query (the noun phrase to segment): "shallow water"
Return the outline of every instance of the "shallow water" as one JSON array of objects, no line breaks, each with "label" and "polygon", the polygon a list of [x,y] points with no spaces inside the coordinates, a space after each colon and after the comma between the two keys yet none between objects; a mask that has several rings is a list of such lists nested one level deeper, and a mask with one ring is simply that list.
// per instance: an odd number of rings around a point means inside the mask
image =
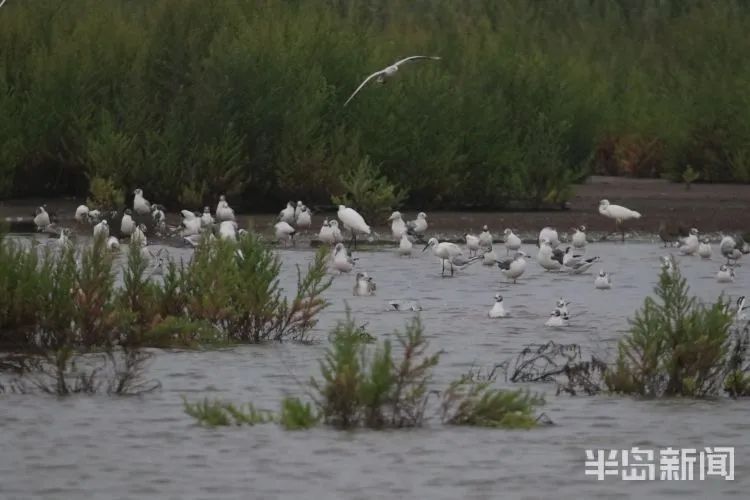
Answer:
[{"label": "shallow water", "polygon": [[[663,497],[746,498],[750,468],[750,401],[638,401],[628,398],[555,396],[552,384],[529,384],[530,389],[546,393],[545,412],[557,425],[526,432],[444,427],[435,419],[419,430],[338,432],[324,428],[289,433],[274,425],[239,428],[203,429],[182,411],[182,395],[193,401],[208,395],[276,410],[284,394],[303,394],[300,384],[316,373],[329,327],[342,318],[347,302],[358,322],[369,322],[369,330],[383,339],[402,326],[412,313],[384,312],[389,299],[417,299],[424,309],[421,315],[433,350],[444,352],[433,383],[440,388],[472,366],[487,367],[515,356],[527,343],[560,342],[581,344],[587,357],[591,352],[611,360],[614,342],[622,335],[631,316],[657,281],[660,256],[667,252],[655,244],[590,244],[586,254],[603,256],[603,263],[582,276],[546,273],[532,260],[518,285],[505,283],[496,267],[473,265],[450,278],[440,278],[440,264],[428,253],[404,259],[389,250],[358,254],[360,267],[376,279],[377,297],[352,297],[353,276],[337,276],[327,295],[331,302],[314,334],[323,342],[310,346],[290,344],[239,347],[205,352],[157,352],[147,375],[162,381],[161,392],[130,398],[90,397],[0,396],[0,498],[173,498],[177,499],[310,498],[658,498]],[[584,474],[584,449],[629,449],[635,445],[642,448],[735,446],[735,480],[626,482],[614,477],[600,481]],[[683,257],[679,261],[693,293],[712,301],[721,291],[733,297],[750,291],[750,271],[740,267],[734,284],[720,285],[713,278],[721,261]],[[548,329],[543,326],[558,297],[570,300],[571,324],[565,329]],[[284,287],[294,288],[295,264],[307,265],[311,251],[282,251]],[[491,320],[486,315],[498,290],[503,295],[510,318]],[[594,273],[601,267],[612,273],[613,289],[603,292],[593,288]],[[170,249],[172,257],[189,257],[191,251]]]}]

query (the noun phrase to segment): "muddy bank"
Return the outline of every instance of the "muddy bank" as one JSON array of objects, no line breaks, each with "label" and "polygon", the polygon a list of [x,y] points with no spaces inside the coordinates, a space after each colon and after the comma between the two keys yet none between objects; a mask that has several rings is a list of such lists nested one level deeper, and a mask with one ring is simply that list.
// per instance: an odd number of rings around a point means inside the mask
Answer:
[{"label": "muddy bank", "polygon": [[[563,232],[575,225],[586,224],[593,239],[601,239],[614,229],[614,223],[598,214],[598,202],[603,198],[641,212],[642,219],[628,222],[626,226],[631,238],[649,238],[655,234],[661,220],[699,228],[703,233],[734,232],[750,232],[750,185],[732,184],[698,184],[686,191],[683,185],[662,180],[644,179],[632,179],[594,176],[586,183],[575,186],[574,195],[568,204],[568,209],[556,211],[496,212],[428,212],[431,234],[450,239],[459,237],[466,231],[478,232],[486,223],[497,236],[506,227],[517,229],[527,238],[532,237],[542,226],[551,225]],[[34,207],[45,202],[51,212],[56,213],[59,225],[65,226],[74,225],[73,216],[76,207],[83,200],[71,199],[41,200],[36,199],[0,201],[0,218],[22,219],[28,225],[33,217]],[[267,234],[271,233],[276,214],[243,214],[239,216],[239,225]],[[313,218],[313,229],[307,234],[303,234],[301,240],[308,240],[316,234],[324,217],[335,217],[335,214],[316,213]],[[369,221],[380,238],[389,239],[388,223],[384,221]],[[178,207],[170,207],[169,224],[179,225]],[[402,210],[406,217],[413,218],[417,210]],[[25,224],[16,224],[15,228],[23,228]]]}]

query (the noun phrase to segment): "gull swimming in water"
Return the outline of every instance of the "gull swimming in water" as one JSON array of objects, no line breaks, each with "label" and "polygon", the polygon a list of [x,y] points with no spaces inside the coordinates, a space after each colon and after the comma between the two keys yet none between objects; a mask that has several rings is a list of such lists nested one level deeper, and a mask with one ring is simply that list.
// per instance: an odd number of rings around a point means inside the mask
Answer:
[{"label": "gull swimming in water", "polygon": [[120,243],[118,239],[114,236],[109,236],[109,237],[106,242],[107,248],[112,251],[119,250],[120,246]]},{"label": "gull swimming in water", "polygon": [[354,248],[356,249],[356,237],[357,233],[365,234],[367,235],[371,234],[371,230],[361,215],[355,210],[344,205],[339,205],[337,214],[338,218],[344,225],[347,228],[351,231]]},{"label": "gull swimming in water", "polygon": [[561,249],[553,249],[547,239],[544,238],[540,240],[540,245],[537,257],[537,261],[546,271],[555,270],[560,270],[562,266],[564,253]]},{"label": "gull swimming in water", "polygon": [[353,296],[370,296],[375,295],[376,285],[372,278],[367,273],[359,272],[355,278],[355,283],[353,291]]},{"label": "gull swimming in water", "polygon": [[700,243],[698,236],[699,232],[697,228],[691,228],[688,237],[683,240],[680,248],[680,252],[684,255],[691,255],[695,254],[698,250]]},{"label": "gull swimming in water", "polygon": [[281,221],[274,225],[275,231],[275,236],[277,240],[282,241],[286,244],[286,243],[290,242],[294,244],[295,229],[290,225],[287,222]]},{"label": "gull swimming in water", "polygon": [[477,236],[470,234],[465,234],[466,246],[470,257],[476,255],[480,247],[480,240]]},{"label": "gull swimming in water", "polygon": [[594,284],[596,289],[611,289],[611,280],[609,275],[602,269],[599,273],[595,280]]},{"label": "gull swimming in water", "polygon": [[94,226],[93,231],[94,238],[101,237],[105,240],[107,240],[109,236],[109,229],[107,220],[103,220]]},{"label": "gull swimming in water", "polygon": [[716,275],[717,282],[722,283],[729,283],[733,282],[735,278],[735,274],[733,269],[726,264],[722,264],[719,270]]},{"label": "gull swimming in water", "polygon": [[391,221],[391,230],[393,238],[399,240],[401,239],[403,234],[406,233],[407,229],[406,224],[402,218],[402,214],[398,211],[394,211],[388,219],[388,221]]},{"label": "gull swimming in water", "polygon": [[547,321],[545,322],[545,326],[550,327],[563,327],[568,325],[569,317],[566,313],[562,313],[559,309],[555,309],[551,314]]},{"label": "gull swimming in water", "polygon": [[300,210],[299,214],[296,217],[296,226],[302,229],[306,229],[310,227],[312,223],[311,215],[309,210],[305,205]]},{"label": "gull swimming in water", "polygon": [[332,258],[333,267],[341,273],[347,273],[351,271],[355,264],[355,260],[348,253],[343,243],[337,243],[334,248],[334,252]]},{"label": "gull swimming in water", "polygon": [[237,240],[237,234],[238,226],[236,222],[232,220],[225,220],[220,223],[219,230],[219,236],[222,240],[226,240],[234,242],[238,241]]},{"label": "gull swimming in water", "polygon": [[499,294],[495,294],[495,302],[488,314],[489,317],[494,319],[497,318],[503,318],[507,316],[507,314],[504,308],[502,295],[498,293]]},{"label": "gull swimming in water", "polygon": [[587,245],[586,228],[585,224],[580,226],[574,229],[574,233],[572,237],[572,243],[574,248],[579,249],[583,248]]},{"label": "gull swimming in water", "polygon": [[507,228],[504,231],[504,241],[506,249],[506,255],[511,251],[518,251],[521,247],[522,241],[511,229]]},{"label": "gull swimming in water", "polygon": [[51,224],[50,217],[44,206],[39,206],[35,212],[34,223],[36,226],[38,231],[43,231],[47,229]]},{"label": "gull swimming in water", "polygon": [[427,219],[427,215],[423,212],[419,212],[416,219],[407,223],[407,230],[411,235],[415,235],[421,238],[427,230],[428,226]]},{"label": "gull swimming in water", "polygon": [[698,254],[701,258],[706,259],[710,259],[712,255],[712,250],[711,246],[710,241],[707,237],[704,237],[698,248]]},{"label": "gull swimming in water", "polygon": [[226,199],[225,195],[220,195],[219,201],[217,205],[216,212],[216,217],[219,222],[230,221],[235,221],[235,216],[234,211],[229,205]]},{"label": "gull swimming in water", "polygon": [[462,267],[467,265],[472,261],[465,258],[461,249],[458,245],[448,242],[440,242],[435,238],[431,238],[422,250],[423,252],[427,250],[427,248],[432,248],[433,254],[441,260],[442,265],[441,276],[444,276],[445,272],[445,264],[447,261],[450,265],[451,276],[454,276],[454,267]]},{"label": "gull swimming in water", "polygon": [[489,230],[487,225],[484,225],[482,231],[479,236],[479,243],[481,248],[491,249],[493,244],[493,239],[492,235]]},{"label": "gull swimming in water", "polygon": [[393,77],[399,71],[399,67],[403,64],[411,61],[422,60],[433,60],[437,61],[441,59],[439,56],[411,56],[395,62],[391,65],[368,76],[351,95],[344,104],[345,107],[360,91],[367,83],[374,79],[379,83],[384,84],[387,78]]},{"label": "gull swimming in water", "polygon": [[88,222],[89,218],[89,208],[85,205],[79,205],[76,209],[74,218],[78,223]]},{"label": "gull swimming in water", "polygon": [[502,260],[497,262],[498,266],[506,277],[513,280],[513,283],[516,283],[518,278],[523,274],[526,268],[526,262],[524,257],[528,256],[523,252],[518,250],[512,258]]},{"label": "gull swimming in water", "polygon": [[120,228],[120,232],[125,236],[130,236],[133,232],[136,226],[136,225],[132,217],[132,213],[130,209],[125,209],[121,221]]},{"label": "gull swimming in water", "polygon": [[562,314],[566,316],[567,316],[569,312],[567,306],[571,303],[567,301],[566,301],[562,298],[560,298],[556,303],[556,310],[557,310]]},{"label": "gull swimming in water", "polygon": [[[601,199],[599,206],[599,213],[608,218],[615,220],[616,224],[616,230],[621,230],[621,224],[625,221],[633,219],[639,219],[642,215],[638,212],[619,205],[613,205],[606,199]],[[625,236],[624,229],[622,229],[622,241],[624,241]]]},{"label": "gull swimming in water", "polygon": [[294,223],[295,219],[295,206],[293,202],[289,201],[284,209],[280,211],[279,216],[279,220],[290,224]]},{"label": "gull swimming in water", "polygon": [[146,215],[150,214],[151,210],[151,206],[149,202],[144,198],[142,189],[138,188],[134,190],[133,210],[139,215]]},{"label": "gull swimming in water", "polygon": [[214,223],[214,219],[211,213],[210,206],[204,206],[203,213],[200,218],[201,226],[211,227]]},{"label": "gull swimming in water", "polygon": [[405,231],[401,236],[399,244],[399,254],[405,256],[411,255],[412,251],[413,245]]},{"label": "gull swimming in water", "polygon": [[546,239],[549,245],[552,249],[556,249],[560,244],[558,233],[554,228],[549,227],[545,227],[540,231],[537,242],[537,245],[540,246],[542,241]]}]

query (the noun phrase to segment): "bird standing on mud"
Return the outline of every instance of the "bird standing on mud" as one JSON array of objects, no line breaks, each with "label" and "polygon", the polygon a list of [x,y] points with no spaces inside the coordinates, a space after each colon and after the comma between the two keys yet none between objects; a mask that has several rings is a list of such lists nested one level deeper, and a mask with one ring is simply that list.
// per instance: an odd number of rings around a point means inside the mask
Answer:
[{"label": "bird standing on mud", "polygon": [[422,60],[432,60],[437,61],[442,59],[437,56],[411,56],[398,61],[391,65],[368,76],[359,86],[346,101],[343,106],[346,106],[354,98],[365,85],[373,79],[382,84],[386,83],[386,79],[394,76],[399,71],[399,67],[403,64],[411,61]]}]

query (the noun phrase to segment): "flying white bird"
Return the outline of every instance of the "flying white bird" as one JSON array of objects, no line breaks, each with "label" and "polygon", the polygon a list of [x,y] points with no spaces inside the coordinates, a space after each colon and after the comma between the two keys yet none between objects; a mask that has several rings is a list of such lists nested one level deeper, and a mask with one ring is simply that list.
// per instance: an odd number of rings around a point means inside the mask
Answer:
[{"label": "flying white bird", "polygon": [[50,218],[44,206],[41,206],[36,209],[35,213],[34,222],[36,226],[38,231],[43,231],[47,229],[51,224]]},{"label": "flying white bird", "polygon": [[482,248],[490,249],[492,248],[493,240],[492,234],[490,232],[487,225],[484,225],[482,231],[479,236],[479,243]]},{"label": "flying white bird", "polygon": [[401,237],[399,244],[399,254],[405,256],[411,255],[413,246],[411,240],[409,240],[408,235],[404,232]]},{"label": "flying white bird", "polygon": [[437,56],[411,56],[398,61],[391,65],[368,76],[359,86],[346,101],[344,104],[345,107],[368,82],[374,79],[379,83],[384,84],[387,78],[393,77],[398,72],[401,65],[408,62],[418,60],[440,60],[441,58]]},{"label": "flying white bird", "polygon": [[355,264],[355,260],[350,256],[342,243],[337,243],[334,248],[334,252],[332,256],[332,261],[333,267],[341,273],[347,273],[351,271]]},{"label": "flying white bird", "polygon": [[497,318],[503,318],[507,316],[507,314],[504,308],[503,302],[503,298],[501,294],[495,294],[495,302],[488,314],[489,317],[494,319]]},{"label": "flying white bird", "polygon": [[602,269],[599,273],[595,280],[594,284],[596,289],[611,289],[611,280],[609,275]]},{"label": "flying white bird", "polygon": [[85,205],[79,205],[76,209],[74,217],[76,221],[80,223],[87,222],[89,219],[89,208]]},{"label": "flying white bird", "polygon": [[735,274],[733,269],[727,265],[722,264],[720,268],[716,275],[717,282],[722,283],[729,283],[733,282],[735,278]]},{"label": "flying white bird", "polygon": [[144,198],[142,189],[138,188],[134,190],[133,210],[139,215],[146,215],[150,214],[151,210],[151,206],[149,202]]},{"label": "flying white bird", "polygon": [[211,213],[210,207],[209,206],[205,206],[203,210],[203,213],[200,218],[201,224],[201,226],[211,227],[214,223],[214,219]]},{"label": "flying white bird", "polygon": [[106,241],[109,237],[109,229],[107,220],[103,220],[94,226],[93,231],[94,238],[102,237]]},{"label": "flying white bird", "polygon": [[277,240],[285,242],[285,244],[290,242],[294,245],[294,239],[295,229],[291,225],[286,222],[282,221],[276,223],[274,227]]},{"label": "flying white bird", "polygon": [[121,221],[120,228],[120,232],[125,236],[130,236],[136,228],[136,225],[132,217],[132,213],[130,209],[125,209]]},{"label": "flying white bird", "polygon": [[416,219],[407,223],[407,229],[410,234],[415,235],[421,237],[426,231],[428,227],[427,218],[426,214],[423,212],[419,212]]},{"label": "flying white bird", "polygon": [[285,222],[289,224],[293,224],[295,220],[295,206],[293,202],[289,201],[284,209],[280,211],[278,219],[283,222]]},{"label": "flying white bird", "polygon": [[572,241],[573,247],[577,249],[583,248],[587,245],[586,229],[586,225],[582,225],[577,228],[574,228],[574,233],[572,237]]},{"label": "flying white bird", "polygon": [[504,259],[497,262],[498,266],[506,277],[507,279],[512,279],[515,284],[518,278],[523,274],[526,268],[526,262],[524,258],[528,255],[521,251],[517,251],[513,257],[509,259]]},{"label": "flying white bird", "polygon": [[338,218],[344,225],[347,228],[351,231],[354,246],[356,249],[356,237],[357,233],[371,235],[371,230],[361,215],[356,211],[343,205],[339,205],[337,214]]},{"label": "flying white bird", "polygon": [[219,222],[230,221],[234,221],[235,217],[234,210],[231,208],[226,200],[225,195],[220,195],[219,201],[217,205],[216,212],[216,217]]},{"label": "flying white bird", "polygon": [[711,246],[710,241],[707,237],[704,237],[698,248],[698,254],[701,258],[706,259],[710,259],[712,255],[712,250]]},{"label": "flying white bird", "polygon": [[480,240],[477,236],[470,234],[465,234],[466,246],[470,257],[477,254],[480,246]]},{"label": "flying white bird", "polygon": [[305,205],[300,210],[299,214],[296,217],[296,226],[302,229],[306,229],[310,227],[312,223],[311,214],[309,210]]},{"label": "flying white bird", "polygon": [[372,278],[367,273],[359,272],[355,278],[355,283],[353,291],[353,296],[370,296],[375,295],[376,285]]},{"label": "flying white bird", "polygon": [[511,229],[507,228],[504,231],[504,241],[506,249],[506,255],[511,251],[518,251],[521,247],[522,241]]},{"label": "flying white bird", "polygon": [[406,224],[402,218],[402,214],[398,211],[394,211],[388,219],[388,221],[391,221],[391,229],[393,238],[399,240],[402,236],[407,230]]},{"label": "flying white bird", "polygon": [[[616,224],[616,232],[621,228],[621,224],[625,221],[633,219],[638,219],[642,216],[640,213],[619,205],[611,205],[607,199],[601,199],[599,206],[599,213],[608,218],[615,220]],[[623,228],[622,233],[622,241],[624,241],[625,234]]]}]

